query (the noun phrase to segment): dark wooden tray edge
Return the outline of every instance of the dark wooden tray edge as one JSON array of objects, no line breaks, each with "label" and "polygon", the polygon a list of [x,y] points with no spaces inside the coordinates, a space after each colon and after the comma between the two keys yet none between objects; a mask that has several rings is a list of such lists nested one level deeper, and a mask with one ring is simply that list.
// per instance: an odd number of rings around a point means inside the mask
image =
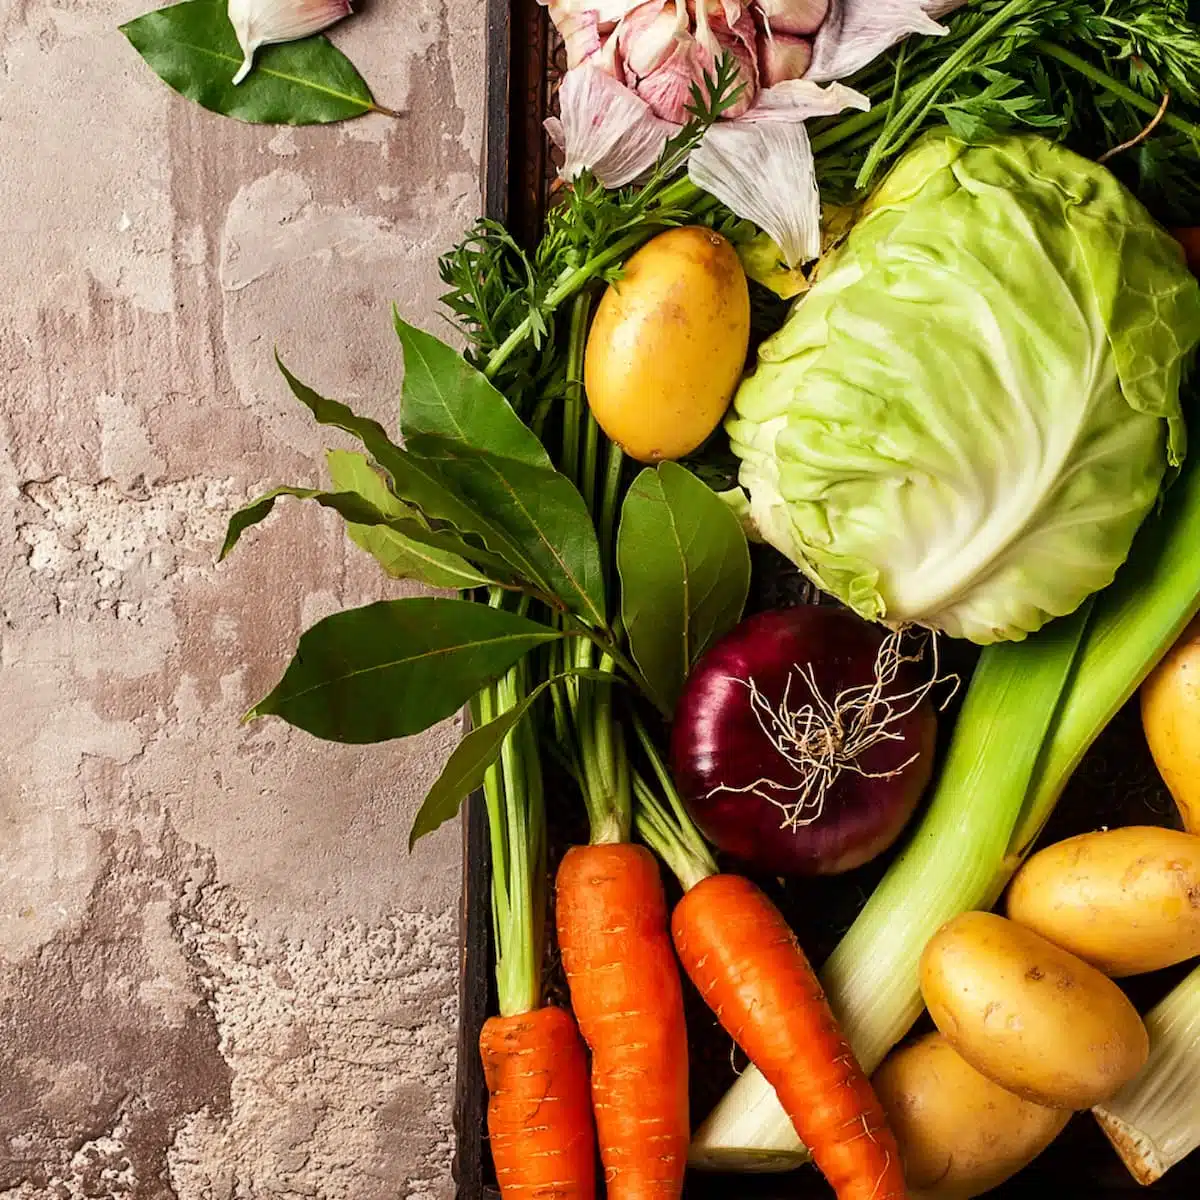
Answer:
[{"label": "dark wooden tray edge", "polygon": [[[527,243],[537,238],[541,208],[540,187],[533,181],[543,179],[546,153],[541,128],[542,90],[546,76],[546,12],[533,0],[487,0],[486,23],[485,131],[481,171],[484,217],[507,224],[516,237]],[[486,1090],[478,1048],[480,1032],[491,1008],[494,993],[490,920],[490,849],[486,813],[481,792],[469,797],[462,811],[462,884],[460,911],[459,1009],[453,1123],[456,1140],[452,1169],[456,1200],[499,1200],[499,1192],[486,1183]]]}]

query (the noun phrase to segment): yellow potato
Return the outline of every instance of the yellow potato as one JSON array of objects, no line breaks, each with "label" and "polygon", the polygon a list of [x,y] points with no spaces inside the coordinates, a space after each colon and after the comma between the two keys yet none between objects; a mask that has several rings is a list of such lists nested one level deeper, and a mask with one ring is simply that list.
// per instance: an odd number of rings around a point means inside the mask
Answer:
[{"label": "yellow potato", "polygon": [[992,913],[970,912],[949,921],[928,943],[920,964],[921,991],[932,1018],[942,1034],[974,1068],[1008,1090],[1024,1098],[1053,1108],[1084,1109],[1107,1099],[1138,1072],[1148,1055],[1148,1036],[1139,1015],[1117,985],[1093,967],[1023,927]]},{"label": "yellow potato", "polygon": [[680,458],[700,446],[719,424],[742,374],[748,348],[750,315],[748,285],[736,252],[723,236],[702,227],[683,227],[659,234],[628,260],[622,278],[608,288],[599,305],[586,346],[584,380],[590,408],[602,430],[630,456],[645,463]]},{"label": "yellow potato", "polygon": [[1156,765],[1176,803],[1186,830],[1200,835],[1200,617],[1196,617],[1143,685],[1140,694],[1143,728]]},{"label": "yellow potato", "polygon": [[1119,828],[1077,836],[1050,846],[1035,854],[1014,877],[1007,900],[1007,916],[1115,978],[1161,969],[1200,954],[1200,837],[1164,828],[1145,826]]},{"label": "yellow potato", "polygon": [[871,1080],[898,1141],[909,1187],[928,1200],[969,1200],[1001,1184],[1034,1159],[1052,1142],[1070,1119],[1071,1111],[1040,1106],[1006,1091],[970,1066],[940,1033],[932,1033],[892,1053]]}]

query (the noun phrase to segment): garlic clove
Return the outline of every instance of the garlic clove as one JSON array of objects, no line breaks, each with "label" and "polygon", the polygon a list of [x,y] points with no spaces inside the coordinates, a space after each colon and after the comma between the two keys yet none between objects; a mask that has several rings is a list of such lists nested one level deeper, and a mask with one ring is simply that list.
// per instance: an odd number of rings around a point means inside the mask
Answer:
[{"label": "garlic clove", "polygon": [[252,68],[255,52],[264,45],[301,39],[321,31],[350,14],[352,10],[349,0],[228,0],[228,15],[244,55],[244,61],[232,80],[235,85],[243,81]]},{"label": "garlic clove", "polygon": [[565,44],[568,70],[588,61],[595,61],[599,59],[604,48],[599,25],[594,13],[586,12],[576,13],[568,12],[562,14],[556,23],[556,27]]},{"label": "garlic clove", "polygon": [[683,0],[676,0],[672,5],[659,2],[641,5],[622,20],[616,34],[627,73],[639,79],[662,67],[679,44],[688,40],[688,9]]},{"label": "garlic clove", "polygon": [[797,36],[816,34],[825,20],[830,8],[830,0],[757,0],[757,5],[767,29],[772,35],[782,33]]},{"label": "garlic clove", "polygon": [[808,39],[783,33],[771,33],[758,38],[759,68],[764,84],[770,86],[789,80],[803,78],[810,66],[813,56],[812,44]]}]

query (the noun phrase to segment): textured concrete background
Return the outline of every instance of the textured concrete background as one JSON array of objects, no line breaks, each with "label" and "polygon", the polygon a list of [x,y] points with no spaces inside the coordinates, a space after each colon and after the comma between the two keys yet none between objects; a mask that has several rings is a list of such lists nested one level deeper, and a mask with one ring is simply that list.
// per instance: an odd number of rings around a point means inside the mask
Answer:
[{"label": "textured concrete background", "polygon": [[240,727],[238,715],[276,680],[301,629],[334,609],[397,593],[323,514],[287,505],[223,567],[213,563],[226,517],[241,499],[273,482],[319,482],[322,440],[273,370],[273,344],[300,376],[390,423],[400,369],[387,304],[434,329],[435,257],[476,213],[483,96],[482,0],[372,0],[335,34],[383,101],[408,115],[291,132],[247,127],[202,111],[160,85],[115,28],[154,0],[0,0],[0,707],[0,1198],[83,1197],[414,1197],[449,1196],[458,832],[450,828],[407,858],[408,819],[457,733],[450,724],[412,741],[362,749],[322,744],[273,721]]}]

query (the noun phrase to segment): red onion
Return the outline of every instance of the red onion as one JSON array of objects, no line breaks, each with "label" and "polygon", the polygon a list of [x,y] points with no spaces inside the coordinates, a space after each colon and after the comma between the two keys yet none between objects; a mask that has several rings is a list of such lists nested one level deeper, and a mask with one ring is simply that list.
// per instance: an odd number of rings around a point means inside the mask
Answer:
[{"label": "red onion", "polygon": [[675,781],[697,824],[717,847],[754,867],[773,874],[833,875],[862,865],[892,845],[913,813],[931,773],[937,721],[927,696],[935,680],[916,669],[916,656],[902,652],[900,638],[838,607],[808,606],[762,613],[745,621],[703,655],[687,681],[672,728],[671,760]]}]

